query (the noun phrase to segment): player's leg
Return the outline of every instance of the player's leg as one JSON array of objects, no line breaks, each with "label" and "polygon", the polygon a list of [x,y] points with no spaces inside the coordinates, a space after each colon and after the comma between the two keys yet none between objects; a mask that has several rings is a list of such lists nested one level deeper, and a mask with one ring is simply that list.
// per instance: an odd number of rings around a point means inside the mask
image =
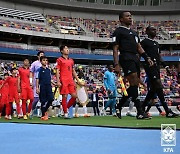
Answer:
[{"label": "player's leg", "polygon": [[74,83],[68,85],[68,90],[71,96],[71,98],[68,103],[67,106],[67,108],[69,108],[73,105],[74,105],[75,102],[77,97],[76,88],[74,84]]},{"label": "player's leg", "polygon": [[78,112],[79,104],[80,103],[76,102],[75,109],[75,118],[78,118],[79,117]]},{"label": "player's leg", "polygon": [[32,89],[27,89],[27,96],[30,101],[30,102],[28,106],[28,113],[27,113],[28,115],[29,117],[32,111],[32,104],[34,100],[34,97]]}]

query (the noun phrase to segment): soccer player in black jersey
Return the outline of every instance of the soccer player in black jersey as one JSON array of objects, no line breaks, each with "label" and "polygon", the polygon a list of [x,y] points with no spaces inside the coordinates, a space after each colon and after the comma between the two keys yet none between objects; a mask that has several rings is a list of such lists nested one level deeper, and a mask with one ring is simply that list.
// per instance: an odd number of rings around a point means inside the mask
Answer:
[{"label": "soccer player in black jersey", "polygon": [[169,72],[168,67],[162,59],[160,55],[160,51],[158,41],[157,43],[154,39],[156,36],[156,29],[152,26],[148,26],[146,29],[146,33],[148,36],[148,38],[145,38],[141,43],[141,45],[148,56],[154,61],[154,65],[151,67],[148,66],[150,65],[145,64],[144,67],[147,75],[149,79],[150,85],[150,89],[143,103],[143,108],[144,110],[146,106],[149,101],[153,98],[156,93],[161,103],[164,108],[166,113],[166,117],[172,118],[178,116],[178,115],[171,111],[168,107],[166,102],[165,101],[163,90],[163,86],[160,79],[160,65],[164,65],[162,66],[165,67],[167,71],[168,74]]},{"label": "soccer player in black jersey", "polygon": [[[140,44],[140,40],[136,32],[131,29],[130,27],[132,23],[132,17],[130,12],[125,11],[121,13],[120,12],[119,19],[121,23],[121,26],[116,29],[113,34],[113,54],[114,60],[115,70],[119,75],[120,73],[120,65],[122,66],[123,72],[130,84],[130,86],[127,90],[128,94],[128,96],[123,96],[118,105],[117,106],[118,111],[117,114],[118,117],[121,118],[121,110],[123,106],[129,97],[134,102],[137,109],[137,119],[145,119],[149,117],[143,112],[142,107],[138,98],[138,86],[140,82],[139,76],[140,72],[140,61],[138,57],[139,53],[145,60],[148,65],[152,66],[154,64],[153,63],[149,57],[146,54],[142,48]],[[120,53],[119,57],[118,55],[118,50]]]}]

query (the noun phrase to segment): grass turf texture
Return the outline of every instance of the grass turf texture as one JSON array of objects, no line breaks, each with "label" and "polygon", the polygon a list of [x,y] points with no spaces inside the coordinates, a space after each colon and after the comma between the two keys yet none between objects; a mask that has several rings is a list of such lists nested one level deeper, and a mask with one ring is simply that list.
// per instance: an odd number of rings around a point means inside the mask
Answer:
[{"label": "grass turf texture", "polygon": [[44,121],[40,120],[40,118],[35,117],[32,119],[25,120],[21,119],[14,118],[11,120],[5,120],[3,116],[0,120],[0,123],[16,122],[17,123],[29,123],[40,124],[38,123],[44,124],[48,124],[73,125],[80,125],[99,126],[118,127],[140,128],[160,128],[161,126],[161,124],[176,124],[176,128],[179,129],[180,129],[180,118],[168,118],[159,116],[155,117],[154,117],[150,120],[138,120],[134,117],[122,117],[122,119],[119,119],[115,117],[109,116],[95,116],[97,117],[92,117],[86,118],[82,117],[70,119],[58,118],[52,118],[47,121]]}]

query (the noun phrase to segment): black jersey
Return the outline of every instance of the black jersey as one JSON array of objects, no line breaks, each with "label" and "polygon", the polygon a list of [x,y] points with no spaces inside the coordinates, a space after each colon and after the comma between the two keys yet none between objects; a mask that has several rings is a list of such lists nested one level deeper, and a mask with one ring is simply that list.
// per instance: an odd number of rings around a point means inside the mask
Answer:
[{"label": "black jersey", "polygon": [[121,26],[115,30],[113,34],[113,43],[119,45],[119,50],[122,55],[127,53],[136,54],[138,53],[137,46],[139,42],[140,44],[140,40],[136,32],[131,29],[126,28],[126,27]]},{"label": "black jersey", "polygon": [[144,50],[149,57],[153,60],[157,62],[156,63],[159,65],[161,60],[160,59],[160,48],[158,42],[157,42],[154,40],[148,38],[144,39],[142,42],[141,40],[141,45]]}]

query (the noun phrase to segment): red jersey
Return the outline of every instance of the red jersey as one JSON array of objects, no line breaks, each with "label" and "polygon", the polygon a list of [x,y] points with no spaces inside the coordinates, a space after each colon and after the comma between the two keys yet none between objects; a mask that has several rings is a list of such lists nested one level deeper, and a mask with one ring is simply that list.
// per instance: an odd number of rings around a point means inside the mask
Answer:
[{"label": "red jersey", "polygon": [[30,70],[28,67],[27,69],[23,67],[22,67],[18,69],[21,82],[21,88],[29,88],[30,86],[30,79],[29,81],[30,74]]},{"label": "red jersey", "polygon": [[3,84],[2,88],[1,89],[1,94],[4,95],[9,95],[9,87],[8,83],[3,83],[6,81],[2,80],[0,82],[1,86]]},{"label": "red jersey", "polygon": [[17,77],[9,76],[4,82],[4,84],[8,83],[9,87],[9,93],[12,93],[17,92],[17,82],[18,78]]},{"label": "red jersey", "polygon": [[56,62],[57,62],[57,67],[56,65],[57,69],[61,70],[60,71],[60,80],[62,81],[66,80],[71,81],[73,80],[73,76],[72,71],[73,71],[74,63],[73,59],[70,58],[66,59],[63,57],[59,57],[61,58],[58,58]]}]

